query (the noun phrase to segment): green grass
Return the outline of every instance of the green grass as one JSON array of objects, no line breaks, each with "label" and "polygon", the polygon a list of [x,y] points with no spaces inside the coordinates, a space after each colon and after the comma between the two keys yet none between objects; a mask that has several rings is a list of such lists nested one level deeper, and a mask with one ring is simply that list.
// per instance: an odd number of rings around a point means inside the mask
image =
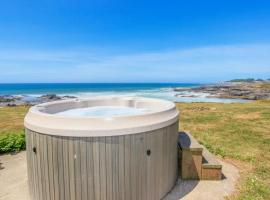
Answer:
[{"label": "green grass", "polygon": [[0,154],[3,153],[12,152],[22,150],[26,149],[25,148],[25,138],[23,126],[23,119],[28,109],[28,107],[20,106],[18,107],[6,107],[0,108]]},{"label": "green grass", "polygon": [[0,135],[3,134],[12,132],[13,133],[21,132],[23,129],[23,119],[25,115],[29,108],[30,107],[24,106],[19,106],[15,107],[4,107],[0,108]]},{"label": "green grass", "polygon": [[[213,153],[233,163],[240,168],[241,178],[239,182],[238,191],[229,199],[246,200],[263,200],[270,199],[270,101],[258,101],[256,102],[246,103],[242,104],[238,103],[234,104],[210,103],[177,103],[177,106],[180,110],[180,126],[181,130],[190,131],[199,142],[203,144]],[[24,149],[23,118],[29,107],[6,107],[0,109],[0,147],[3,140],[10,142],[4,144],[6,151]]]},{"label": "green grass", "polygon": [[1,134],[0,137],[0,153],[5,153],[12,152],[16,151],[25,150],[25,135],[22,131],[22,133],[15,133]]}]

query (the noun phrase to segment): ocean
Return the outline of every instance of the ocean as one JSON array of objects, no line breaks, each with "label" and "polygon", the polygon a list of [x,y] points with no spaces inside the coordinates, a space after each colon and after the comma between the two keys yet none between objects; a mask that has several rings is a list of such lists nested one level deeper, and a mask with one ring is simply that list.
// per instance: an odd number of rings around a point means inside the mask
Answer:
[{"label": "ocean", "polygon": [[169,100],[176,102],[220,102],[227,103],[240,102],[244,102],[243,100],[231,99],[222,99],[209,96],[209,94],[201,93],[194,93],[186,91],[178,92],[173,90],[176,88],[182,88],[197,87],[203,84],[183,83],[32,83],[25,84],[0,84],[0,96],[7,95],[20,96],[26,99],[33,99],[45,94],[56,94],[62,96],[68,95],[73,96],[85,98],[86,97],[106,95],[141,96],[146,97],[159,98]]}]

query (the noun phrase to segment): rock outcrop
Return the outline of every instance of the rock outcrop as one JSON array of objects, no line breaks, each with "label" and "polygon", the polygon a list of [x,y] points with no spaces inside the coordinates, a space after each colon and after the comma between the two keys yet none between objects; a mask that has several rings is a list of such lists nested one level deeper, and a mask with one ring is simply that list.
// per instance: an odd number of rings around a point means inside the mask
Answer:
[{"label": "rock outcrop", "polygon": [[259,100],[270,99],[270,82],[268,81],[256,81],[252,82],[228,82],[220,84],[214,85],[208,85],[195,88],[178,88],[174,90],[177,91],[181,92],[186,91],[198,93],[206,93],[210,95],[208,96],[222,98],[236,99],[255,100]]},{"label": "rock outcrop", "polygon": [[47,94],[36,98],[32,98],[30,101],[28,98],[16,96],[8,95],[0,96],[0,106],[7,106],[11,107],[21,105],[29,106],[52,101],[61,100],[77,98],[75,96],[71,96],[67,95],[63,96],[59,96],[55,94]]}]

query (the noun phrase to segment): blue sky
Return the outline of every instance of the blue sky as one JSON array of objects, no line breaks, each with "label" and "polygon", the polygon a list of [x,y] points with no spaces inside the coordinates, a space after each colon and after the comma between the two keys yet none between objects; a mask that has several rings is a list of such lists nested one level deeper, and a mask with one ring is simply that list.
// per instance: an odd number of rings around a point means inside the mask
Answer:
[{"label": "blue sky", "polygon": [[0,0],[0,82],[120,82],[213,82],[237,78],[253,77],[258,78],[270,78],[270,1],[256,1],[207,0],[173,1],[126,1],[92,0],[88,1],[54,0],[40,1]]}]

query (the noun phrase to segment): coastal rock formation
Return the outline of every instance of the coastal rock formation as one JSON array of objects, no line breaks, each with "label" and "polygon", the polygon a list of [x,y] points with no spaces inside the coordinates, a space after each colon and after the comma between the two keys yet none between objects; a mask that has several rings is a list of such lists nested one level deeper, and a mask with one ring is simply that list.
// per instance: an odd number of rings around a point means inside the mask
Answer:
[{"label": "coastal rock formation", "polygon": [[43,95],[40,97],[38,98],[41,99],[43,101],[47,102],[48,101],[52,101],[61,100],[61,97],[56,95],[57,94],[45,94],[47,95]]},{"label": "coastal rock formation", "polygon": [[9,106],[11,107],[21,105],[30,106],[42,103],[59,100],[71,99],[76,98],[75,96],[71,96],[67,95],[63,96],[59,96],[55,94],[47,94],[36,98],[32,98],[30,99],[24,96],[16,96],[8,95],[0,96],[0,106]]},{"label": "coastal rock formation", "polygon": [[175,91],[182,92],[186,91],[190,92],[199,93],[205,93],[212,97],[222,98],[235,99],[256,100],[261,100],[270,99],[270,82],[268,81],[256,81],[252,82],[228,82],[220,84],[212,85],[208,85],[195,88],[179,88],[175,89]]},{"label": "coastal rock formation", "polygon": [[61,100],[71,99],[78,98],[74,96],[64,95],[66,96],[59,96],[55,94],[45,94],[47,95],[43,95],[39,97],[38,97],[37,101],[38,103],[42,103],[54,101]]},{"label": "coastal rock formation", "polygon": [[75,96],[71,96],[67,95],[63,96],[59,96],[55,94],[45,94],[47,95],[43,95],[37,98],[41,101],[39,102],[47,102],[59,100],[71,99],[76,98]]},{"label": "coastal rock formation", "polygon": [[22,97],[18,96],[6,95],[2,95],[4,96],[0,96],[0,106],[9,106],[11,107],[24,104],[25,103],[22,99]]},{"label": "coastal rock formation", "polygon": [[12,96],[7,95],[3,96],[0,96],[0,103],[6,102],[4,103],[10,102],[8,103],[12,102],[16,102],[14,101],[19,100],[22,98],[16,96]]}]

